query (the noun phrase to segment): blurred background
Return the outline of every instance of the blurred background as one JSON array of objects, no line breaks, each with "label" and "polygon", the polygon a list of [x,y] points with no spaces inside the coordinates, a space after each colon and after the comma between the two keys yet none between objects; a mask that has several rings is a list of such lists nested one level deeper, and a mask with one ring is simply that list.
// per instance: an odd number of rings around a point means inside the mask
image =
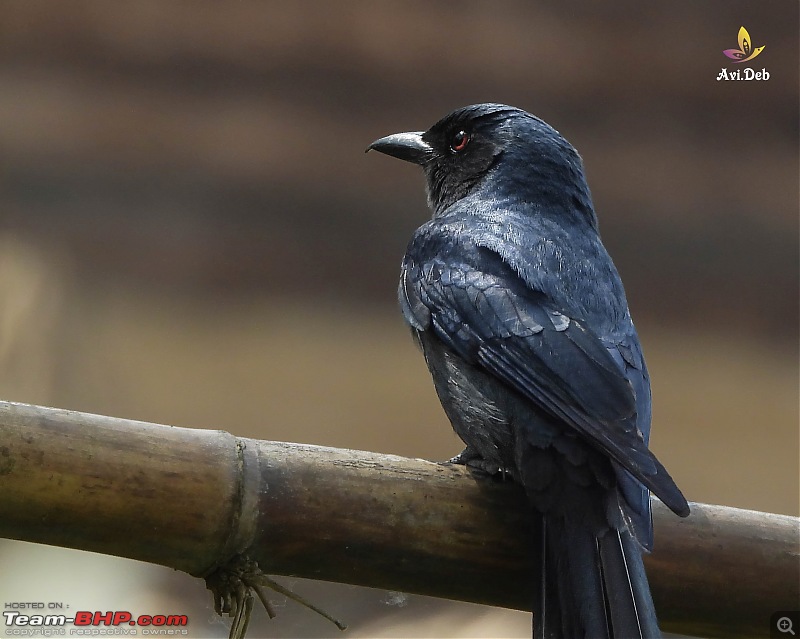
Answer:
[{"label": "blurred background", "polygon": [[[373,140],[391,132],[425,129],[453,108],[481,101],[507,102],[535,113],[559,129],[582,153],[606,243],[622,275],[654,380],[653,448],[691,500],[798,515],[798,2],[723,1],[652,3],[390,2],[48,2],[27,0],[0,6],[0,398],[189,427],[222,428],[241,436],[356,448],[439,460],[461,451],[394,302],[400,260],[412,231],[428,217],[420,170],[364,149]],[[61,601],[75,609],[189,614],[191,638],[228,636],[199,580],[136,562],[7,541],[0,543],[0,601]],[[350,624],[346,637],[529,637],[529,614],[352,587],[286,578],[282,580]],[[277,595],[278,619],[256,613],[251,637],[326,637],[337,630]],[[764,52],[749,64],[734,65],[721,52],[734,47],[742,24]],[[770,72],[768,81],[716,81],[720,71],[746,67]]]}]

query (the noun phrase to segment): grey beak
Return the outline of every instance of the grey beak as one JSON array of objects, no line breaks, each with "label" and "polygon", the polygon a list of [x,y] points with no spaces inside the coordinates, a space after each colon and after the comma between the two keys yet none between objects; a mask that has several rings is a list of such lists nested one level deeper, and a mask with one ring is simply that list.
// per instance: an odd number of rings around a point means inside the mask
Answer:
[{"label": "grey beak", "polygon": [[390,135],[379,139],[370,144],[366,151],[375,150],[394,157],[420,165],[424,163],[431,155],[433,151],[430,145],[425,142],[422,138],[423,132],[408,132]]}]

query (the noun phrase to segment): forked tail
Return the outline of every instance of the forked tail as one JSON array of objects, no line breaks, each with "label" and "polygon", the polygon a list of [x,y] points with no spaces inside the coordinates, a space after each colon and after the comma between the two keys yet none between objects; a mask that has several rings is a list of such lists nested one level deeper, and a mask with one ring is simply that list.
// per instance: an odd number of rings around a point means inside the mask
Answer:
[{"label": "forked tail", "polygon": [[649,588],[644,569],[640,547],[627,531],[618,531],[610,528],[597,536],[578,522],[568,524],[562,519],[548,518],[538,515],[541,522],[536,541],[541,571],[535,590],[533,636],[537,639],[649,639],[661,637]]}]

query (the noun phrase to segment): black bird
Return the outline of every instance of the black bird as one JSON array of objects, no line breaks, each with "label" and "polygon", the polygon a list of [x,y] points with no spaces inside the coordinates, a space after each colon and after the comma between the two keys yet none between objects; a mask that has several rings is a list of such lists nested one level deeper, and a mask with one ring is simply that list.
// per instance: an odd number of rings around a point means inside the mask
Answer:
[{"label": "black bird", "polygon": [[534,637],[656,637],[660,634],[641,555],[653,545],[649,490],[680,516],[689,515],[688,503],[665,469],[647,448],[652,411],[649,378],[620,277],[599,236],[597,219],[579,154],[555,129],[526,111],[499,104],[479,104],[455,110],[426,131],[391,135],[373,142],[369,148],[422,166],[432,218],[415,232],[402,263],[399,297],[403,315],[421,346],[443,408],[466,448],[454,461],[511,477],[523,485],[537,520],[536,551],[541,574],[535,576]]}]

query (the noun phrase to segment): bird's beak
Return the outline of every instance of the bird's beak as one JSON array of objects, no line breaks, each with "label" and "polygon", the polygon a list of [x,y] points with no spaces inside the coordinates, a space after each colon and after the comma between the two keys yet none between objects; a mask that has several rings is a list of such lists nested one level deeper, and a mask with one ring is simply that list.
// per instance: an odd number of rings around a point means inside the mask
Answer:
[{"label": "bird's beak", "polygon": [[431,155],[433,151],[430,145],[422,139],[423,132],[407,132],[390,135],[379,139],[370,144],[366,151],[375,150],[400,159],[420,165],[424,164]]}]

